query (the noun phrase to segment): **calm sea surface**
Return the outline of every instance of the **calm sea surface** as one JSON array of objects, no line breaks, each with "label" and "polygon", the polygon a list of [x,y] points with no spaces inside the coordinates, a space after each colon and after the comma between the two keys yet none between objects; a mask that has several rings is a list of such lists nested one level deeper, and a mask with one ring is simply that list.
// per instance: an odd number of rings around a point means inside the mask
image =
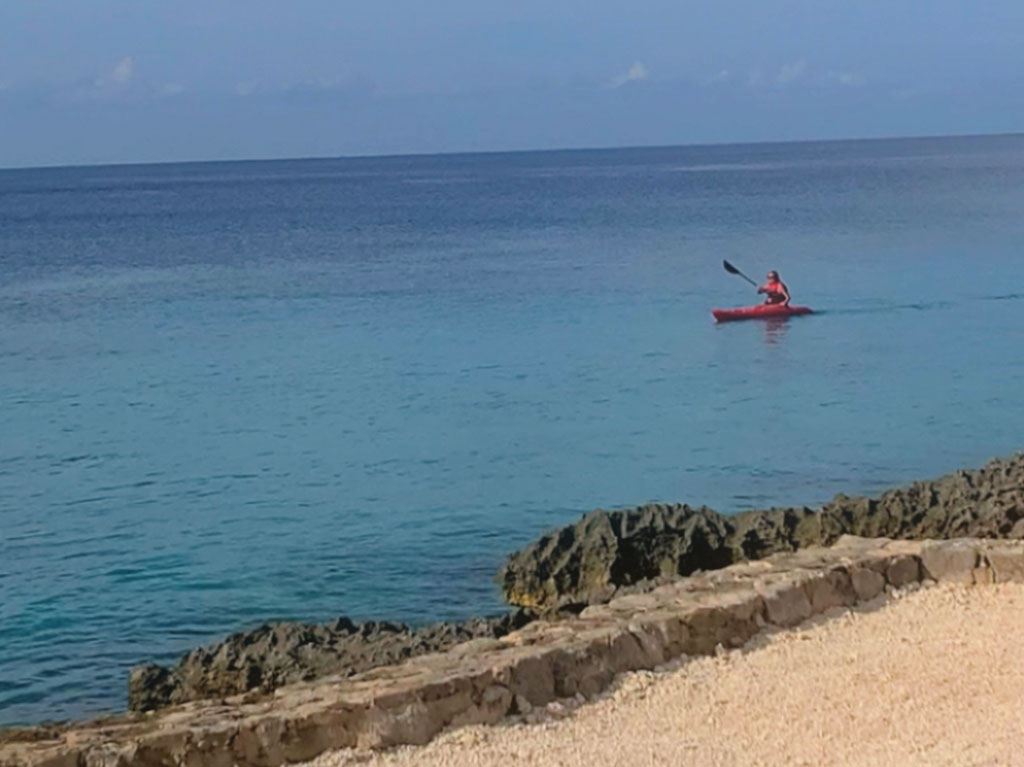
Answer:
[{"label": "calm sea surface", "polygon": [[[418,623],[499,611],[502,604],[492,578],[506,553],[587,510],[660,500],[707,504],[723,511],[828,501],[836,492],[872,493],[1024,447],[1024,137],[977,138],[0,171],[0,724],[89,715],[123,706],[128,668],[143,661],[173,662],[184,650],[269,619],[388,618]],[[757,279],[778,268],[795,298],[822,313],[779,323],[712,324],[709,308],[756,303],[752,287],[721,269],[725,257]]]}]

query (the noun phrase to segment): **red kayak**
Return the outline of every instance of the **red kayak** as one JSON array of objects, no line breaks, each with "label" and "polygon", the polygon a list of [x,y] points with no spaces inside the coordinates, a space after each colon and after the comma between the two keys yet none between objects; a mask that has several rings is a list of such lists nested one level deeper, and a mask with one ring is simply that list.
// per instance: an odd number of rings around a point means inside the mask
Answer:
[{"label": "red kayak", "polygon": [[713,309],[712,314],[716,322],[785,317],[812,314],[813,312],[809,307],[801,306],[787,306],[780,304],[763,304],[755,306],[730,309]]}]

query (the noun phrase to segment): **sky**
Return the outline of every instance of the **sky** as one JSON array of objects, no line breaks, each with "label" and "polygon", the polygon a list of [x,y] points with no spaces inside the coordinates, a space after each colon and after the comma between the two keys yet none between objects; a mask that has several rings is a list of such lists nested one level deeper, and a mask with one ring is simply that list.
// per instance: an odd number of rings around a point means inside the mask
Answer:
[{"label": "sky", "polygon": [[0,167],[77,164],[482,151],[1013,132],[1024,131],[1024,4],[1018,0],[638,0],[432,0],[0,0]]}]

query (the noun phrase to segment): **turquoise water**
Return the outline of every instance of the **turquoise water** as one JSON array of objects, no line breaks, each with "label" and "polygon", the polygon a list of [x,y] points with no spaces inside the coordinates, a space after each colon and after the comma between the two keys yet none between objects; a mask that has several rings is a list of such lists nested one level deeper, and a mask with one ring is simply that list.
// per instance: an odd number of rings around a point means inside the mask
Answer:
[{"label": "turquoise water", "polygon": [[[342,614],[423,622],[501,610],[492,577],[509,551],[590,509],[662,500],[707,504],[723,511],[827,501],[836,492],[869,493],[1012,452],[1024,443],[1024,258],[1024,137],[979,138],[3,171],[0,175],[0,724],[87,715],[124,706],[127,669],[143,661],[171,662],[188,648],[271,618],[322,620]],[[753,288],[720,267],[725,257],[757,279],[776,267],[799,302],[821,313],[784,322],[713,325],[709,308],[756,303]]]}]

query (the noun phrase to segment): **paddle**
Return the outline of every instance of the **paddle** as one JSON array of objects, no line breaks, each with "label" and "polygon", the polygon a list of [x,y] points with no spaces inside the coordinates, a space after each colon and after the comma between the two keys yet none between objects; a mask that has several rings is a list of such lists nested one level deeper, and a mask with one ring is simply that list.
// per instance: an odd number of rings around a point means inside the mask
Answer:
[{"label": "paddle", "polygon": [[748,282],[756,287],[758,287],[756,282],[748,277],[741,271],[726,260],[723,260],[723,266],[727,272],[740,276]]}]

